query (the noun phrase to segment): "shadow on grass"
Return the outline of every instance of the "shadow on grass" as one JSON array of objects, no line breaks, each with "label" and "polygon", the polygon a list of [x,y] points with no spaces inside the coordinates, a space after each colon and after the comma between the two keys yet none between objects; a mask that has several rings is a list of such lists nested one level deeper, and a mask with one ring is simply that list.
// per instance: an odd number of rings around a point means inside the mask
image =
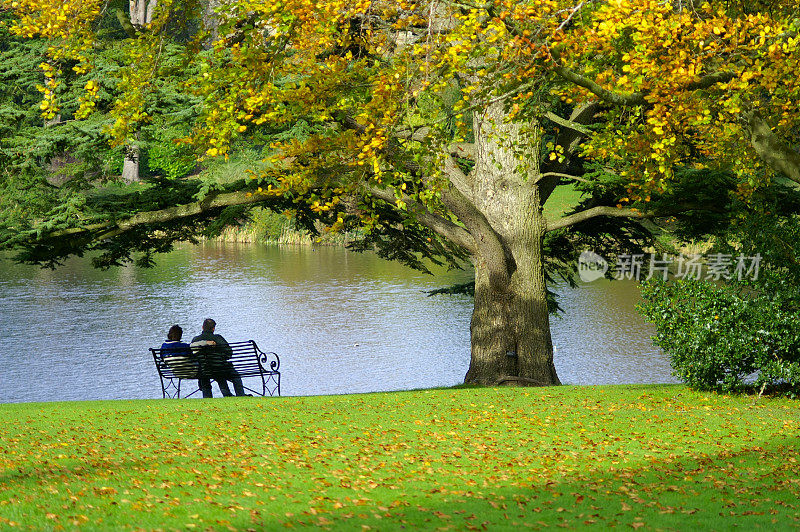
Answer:
[{"label": "shadow on grass", "polygon": [[[51,463],[43,465],[33,466],[29,464],[18,466],[16,470],[8,470],[0,473],[0,487],[7,489],[16,488],[20,485],[30,485],[56,482],[81,480],[89,482],[115,476],[115,473],[135,469],[145,469],[150,467],[149,462],[141,460],[96,459],[88,461],[74,458],[69,465]],[[0,493],[4,491],[0,488]]]}]

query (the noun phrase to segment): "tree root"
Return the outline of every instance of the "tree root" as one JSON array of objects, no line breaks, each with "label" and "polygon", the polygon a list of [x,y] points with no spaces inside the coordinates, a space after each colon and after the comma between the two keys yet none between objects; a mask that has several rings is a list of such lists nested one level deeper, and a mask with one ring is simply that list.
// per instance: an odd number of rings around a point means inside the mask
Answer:
[{"label": "tree root", "polygon": [[499,377],[494,383],[493,385],[498,386],[551,386],[553,383],[548,383],[538,380],[523,377],[507,375]]}]

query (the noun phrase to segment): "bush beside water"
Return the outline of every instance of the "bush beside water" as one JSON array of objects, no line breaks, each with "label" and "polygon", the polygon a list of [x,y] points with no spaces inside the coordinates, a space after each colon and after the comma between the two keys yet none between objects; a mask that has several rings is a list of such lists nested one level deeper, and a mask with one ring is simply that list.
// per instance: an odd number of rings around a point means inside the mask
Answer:
[{"label": "bush beside water", "polygon": [[646,318],[656,325],[655,343],[668,353],[676,376],[693,388],[723,392],[738,392],[748,387],[787,386],[793,394],[800,385],[800,315],[796,309],[784,307],[767,293],[754,291],[742,286],[715,284],[711,282],[686,279],[673,282],[653,281],[645,283],[642,288],[643,303],[640,307]]}]

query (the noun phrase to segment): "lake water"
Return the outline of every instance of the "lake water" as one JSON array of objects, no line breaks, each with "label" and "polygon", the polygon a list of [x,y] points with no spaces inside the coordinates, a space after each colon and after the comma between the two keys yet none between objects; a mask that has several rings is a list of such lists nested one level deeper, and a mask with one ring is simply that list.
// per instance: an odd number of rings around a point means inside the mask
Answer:
[{"label": "lake water", "polygon": [[[199,333],[201,321],[208,316],[217,320],[217,331],[230,341],[254,339],[262,350],[280,354],[283,396],[370,392],[453,385],[461,382],[469,364],[469,324],[472,308],[471,297],[449,295],[429,297],[423,291],[469,280],[471,273],[439,271],[432,277],[368,254],[353,253],[337,248],[269,247],[247,244],[208,243],[198,246],[185,245],[159,258],[156,269],[121,268],[103,271],[93,269],[87,259],[74,259],[54,272],[0,261],[0,330],[3,336],[0,372],[0,402],[106,399],[161,398],[161,389],[148,347],[159,347],[171,325],[178,323],[184,328],[184,341]],[[639,293],[634,283],[600,281],[574,289],[560,289],[565,316],[552,320],[556,367],[562,382],[572,384],[673,382],[667,357],[651,344],[652,328],[633,310]]]}]

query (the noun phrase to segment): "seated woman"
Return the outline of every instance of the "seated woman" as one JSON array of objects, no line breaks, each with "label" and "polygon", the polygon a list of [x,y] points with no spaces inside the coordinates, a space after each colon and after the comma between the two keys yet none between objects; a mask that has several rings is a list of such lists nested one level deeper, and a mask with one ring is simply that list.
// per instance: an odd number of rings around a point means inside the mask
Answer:
[{"label": "seated woman", "polygon": [[204,398],[212,398],[210,379],[198,376],[199,366],[196,356],[189,345],[181,341],[183,331],[181,327],[177,325],[173,325],[168,331],[167,340],[161,345],[161,354],[162,358],[172,370],[176,377],[183,378],[198,378],[198,384]]}]

